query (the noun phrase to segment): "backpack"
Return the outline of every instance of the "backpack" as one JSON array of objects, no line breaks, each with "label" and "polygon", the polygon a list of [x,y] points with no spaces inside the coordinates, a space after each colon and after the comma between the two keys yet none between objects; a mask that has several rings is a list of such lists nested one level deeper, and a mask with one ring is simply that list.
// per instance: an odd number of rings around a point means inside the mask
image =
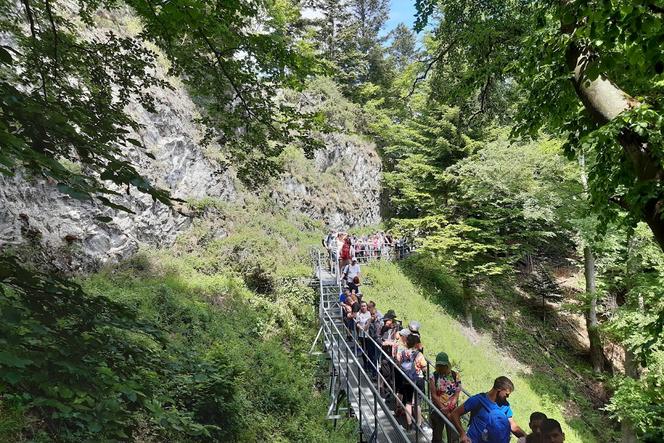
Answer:
[{"label": "backpack", "polygon": [[473,419],[479,421],[478,428],[482,430],[481,441],[493,443],[507,443],[510,441],[511,429],[508,417],[497,405],[483,395],[479,395],[480,405],[489,413],[485,423],[484,418],[477,415]]},{"label": "backpack", "polygon": [[408,378],[409,378],[413,381],[417,381],[418,375],[417,370],[415,362],[419,352],[415,350],[410,355],[410,359],[406,358],[406,350],[403,350],[401,356],[401,368]]}]

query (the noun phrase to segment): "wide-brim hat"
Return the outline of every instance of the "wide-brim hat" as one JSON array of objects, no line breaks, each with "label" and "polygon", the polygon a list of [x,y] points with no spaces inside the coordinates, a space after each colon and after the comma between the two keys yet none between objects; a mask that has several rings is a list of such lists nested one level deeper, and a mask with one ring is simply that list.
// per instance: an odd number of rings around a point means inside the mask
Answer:
[{"label": "wide-brim hat", "polygon": [[410,335],[411,331],[409,329],[405,328],[404,328],[400,330],[399,333],[402,336],[406,336]]},{"label": "wide-brim hat", "polygon": [[396,314],[394,310],[391,309],[387,311],[387,312],[384,316],[383,314],[383,319],[387,320],[388,319],[396,319]]},{"label": "wide-brim hat", "polygon": [[441,352],[437,354],[436,359],[436,365],[446,366],[450,367],[450,363],[448,355],[445,352]]}]

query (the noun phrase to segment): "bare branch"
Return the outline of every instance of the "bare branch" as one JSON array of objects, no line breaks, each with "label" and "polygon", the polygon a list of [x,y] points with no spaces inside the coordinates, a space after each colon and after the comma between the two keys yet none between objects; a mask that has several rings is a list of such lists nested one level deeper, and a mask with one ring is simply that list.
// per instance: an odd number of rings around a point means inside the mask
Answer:
[{"label": "bare branch", "polygon": [[416,88],[417,84],[426,79],[430,71],[436,63],[443,59],[447,53],[451,50],[456,43],[458,39],[454,39],[443,49],[434,57],[430,59],[424,71],[417,76],[412,85],[410,91],[406,96],[401,98],[407,98],[411,97],[414,92]]},{"label": "bare branch", "polygon": [[55,79],[57,80],[58,56],[58,44],[59,40],[56,26],[51,7],[49,0],[45,0],[46,9],[50,24],[53,37],[53,47],[54,65],[53,74]]},{"label": "bare branch", "polygon": [[492,77],[493,76],[489,75],[486,80],[481,91],[479,96],[480,100],[480,109],[472,114],[467,121],[466,126],[469,126],[474,119],[478,116],[486,111],[486,105],[488,100],[489,88],[492,81]]},{"label": "bare branch", "polygon": [[[30,5],[29,0],[21,0],[25,8],[26,14],[29,24],[31,35],[32,40],[36,43],[37,39],[37,34],[35,26],[34,15],[33,17],[32,9]],[[39,66],[39,70],[41,81],[41,87],[44,98],[44,100],[47,100],[46,77],[43,70],[43,64],[41,60],[38,62]]]}]

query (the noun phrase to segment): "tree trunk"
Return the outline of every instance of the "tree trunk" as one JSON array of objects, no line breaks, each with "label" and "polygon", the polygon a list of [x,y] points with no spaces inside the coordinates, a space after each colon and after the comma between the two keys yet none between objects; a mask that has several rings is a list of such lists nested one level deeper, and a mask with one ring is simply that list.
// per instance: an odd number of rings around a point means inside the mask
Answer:
[{"label": "tree trunk", "polygon": [[604,363],[605,359],[603,349],[597,318],[597,304],[595,259],[590,246],[584,246],[584,266],[586,285],[586,294],[589,299],[589,303],[585,313],[586,324],[590,346],[590,354],[592,366],[595,373],[600,373],[604,371]]},{"label": "tree trunk", "polygon": [[463,296],[464,308],[464,314],[465,320],[468,326],[472,329],[474,329],[473,320],[473,297],[469,281],[464,281],[462,285]]},{"label": "tree trunk", "polygon": [[[614,119],[624,111],[637,107],[640,103],[609,80],[601,76],[591,81],[586,76],[586,69],[588,62],[592,55],[589,51],[572,42],[567,49],[566,58],[568,66],[573,72],[572,81],[577,94],[586,109],[595,121],[603,125]],[[646,186],[650,189],[654,189],[659,184],[664,182],[664,169],[661,164],[652,154],[647,140],[625,127],[618,137],[618,142],[622,146],[625,156],[632,166],[638,181],[633,186]],[[664,219],[661,215],[664,208],[664,199],[655,196],[646,201],[638,210],[642,218],[651,229],[658,244],[664,251]],[[563,33],[571,35],[574,31],[574,25],[564,25],[560,26]]]},{"label": "tree trunk", "polygon": [[[591,362],[594,372],[598,374],[604,371],[604,367],[605,357],[597,319],[597,306],[596,275],[595,258],[590,245],[586,244],[583,249],[584,257],[584,273],[586,285],[585,286],[588,305],[584,312],[589,341]],[[584,192],[585,199],[588,200],[588,183],[585,162],[585,153],[582,151],[579,156],[579,163],[581,175],[581,181]]]},{"label": "tree trunk", "polygon": [[[621,423],[621,443],[637,443],[638,441],[635,431],[630,421],[624,419]],[[639,378],[638,366],[635,360],[635,358],[632,352],[626,349],[625,356],[625,374],[630,377],[635,378]]]},{"label": "tree trunk", "polygon": [[[636,358],[632,351],[628,349],[625,349],[625,360],[624,364],[625,370],[625,375],[634,379],[640,378],[639,366]],[[623,420],[621,423],[621,443],[637,443],[636,433],[631,422],[627,420]],[[629,263],[629,259],[633,249],[634,240],[631,236],[628,238],[627,261]],[[645,307],[643,298],[640,294],[638,300],[637,298],[638,308],[642,311]],[[628,272],[632,272],[631,271],[628,267]]]}]

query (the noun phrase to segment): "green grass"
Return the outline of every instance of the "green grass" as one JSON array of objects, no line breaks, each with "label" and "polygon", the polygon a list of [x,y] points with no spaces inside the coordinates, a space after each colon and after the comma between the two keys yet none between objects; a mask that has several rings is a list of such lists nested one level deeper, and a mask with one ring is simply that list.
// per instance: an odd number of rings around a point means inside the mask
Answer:
[{"label": "green grass", "polygon": [[[578,407],[574,401],[568,404],[563,401],[567,382],[564,370],[555,377],[533,371],[530,367],[519,362],[506,350],[499,348],[487,334],[473,335],[455,316],[451,316],[443,307],[445,294],[434,294],[414,284],[396,264],[385,262],[376,262],[363,270],[373,284],[363,288],[366,300],[375,300],[382,312],[393,308],[403,322],[417,320],[421,322],[423,341],[427,357],[432,360],[437,352],[446,351],[461,374],[465,388],[472,393],[484,392],[491,388],[491,384],[497,376],[505,375],[511,378],[515,385],[515,391],[510,398],[516,421],[527,431],[530,412],[541,411],[561,422],[567,441],[589,443],[598,441],[586,427],[585,423],[569,411]],[[567,399],[575,400],[574,392],[567,392]],[[514,339],[519,340],[518,331],[514,331]],[[455,305],[457,301],[451,300],[448,305]],[[579,408],[586,413],[587,408]],[[511,321],[509,319],[495,321]]]},{"label": "green grass", "polygon": [[[321,225],[304,217],[284,211],[269,202],[258,198],[246,200],[244,207],[205,200],[191,205],[204,216],[196,220],[191,230],[181,236],[174,247],[163,250],[145,250],[126,261],[79,280],[85,291],[83,300],[108,300],[117,303],[136,316],[126,330],[111,326],[117,321],[114,311],[98,319],[100,326],[87,335],[72,335],[73,349],[86,349],[86,360],[69,370],[69,356],[49,347],[57,357],[50,363],[58,369],[49,373],[46,387],[33,383],[29,376],[20,387],[0,386],[0,441],[112,441],[120,430],[134,441],[155,442],[159,441],[308,442],[315,441],[352,442],[354,429],[334,430],[325,417],[328,401],[326,389],[319,390],[326,378],[316,360],[307,354],[317,330],[314,291],[303,283],[312,275],[307,250],[320,242]],[[117,398],[116,416],[75,411],[80,417],[56,416],[50,410],[33,410],[30,397],[56,403],[65,409],[72,400],[58,395],[66,390],[93,398],[96,405],[108,398]],[[85,338],[96,332],[113,339],[112,346],[100,346],[92,353]],[[94,383],[83,393],[76,392],[78,381],[66,371],[89,374]],[[79,314],[66,304],[61,324],[65,327]],[[93,376],[100,366],[114,380],[104,385]],[[43,374],[40,361],[20,371],[26,373]],[[214,425],[209,437],[197,437],[201,426]],[[261,292],[251,286],[267,281],[270,285]],[[224,233],[219,236],[220,217],[224,217]],[[49,343],[50,335],[44,331],[42,341]],[[5,402],[8,393],[18,404]],[[86,426],[98,418],[102,425]],[[149,332],[141,335],[138,326]],[[23,392],[33,395],[24,400]]]}]

